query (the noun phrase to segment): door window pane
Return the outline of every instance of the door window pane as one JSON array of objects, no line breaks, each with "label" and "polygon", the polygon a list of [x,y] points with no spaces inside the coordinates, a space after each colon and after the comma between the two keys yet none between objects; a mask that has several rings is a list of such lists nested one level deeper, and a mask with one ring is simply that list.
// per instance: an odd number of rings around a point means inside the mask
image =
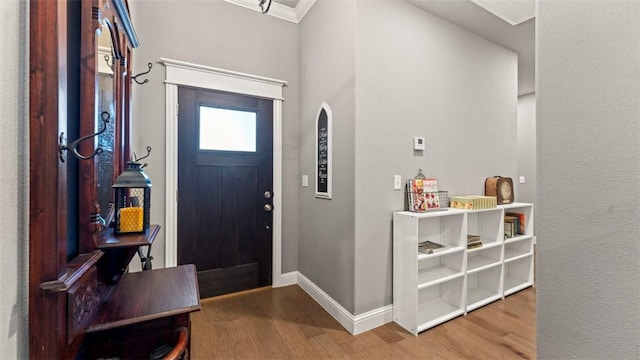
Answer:
[{"label": "door window pane", "polygon": [[231,151],[252,152],[256,152],[256,113],[252,112],[224,109],[200,106],[199,150],[216,150]]}]

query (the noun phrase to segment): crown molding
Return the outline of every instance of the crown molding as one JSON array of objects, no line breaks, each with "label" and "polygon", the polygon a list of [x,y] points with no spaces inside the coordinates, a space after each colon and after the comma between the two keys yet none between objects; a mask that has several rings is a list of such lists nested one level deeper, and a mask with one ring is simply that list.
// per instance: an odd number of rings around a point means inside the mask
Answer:
[{"label": "crown molding", "polygon": [[[298,24],[317,0],[300,0],[295,9],[275,2],[272,3],[267,14],[268,15],[287,21]],[[261,12],[260,8],[257,0],[223,0],[229,3],[243,7],[254,11]]]},{"label": "crown molding", "polygon": [[295,11],[298,21],[296,22],[300,22],[311,8],[315,4],[316,0],[300,0],[297,5],[295,9]]},{"label": "crown molding", "polygon": [[473,3],[496,16],[511,25],[514,26],[518,25],[535,17],[535,0],[504,0],[500,1],[484,0],[469,0]]}]

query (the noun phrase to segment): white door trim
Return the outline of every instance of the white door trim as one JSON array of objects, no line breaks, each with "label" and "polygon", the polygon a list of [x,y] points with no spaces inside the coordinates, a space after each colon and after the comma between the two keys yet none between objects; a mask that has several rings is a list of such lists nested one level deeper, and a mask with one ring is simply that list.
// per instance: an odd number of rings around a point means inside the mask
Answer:
[{"label": "white door trim", "polygon": [[228,92],[265,98],[273,100],[273,201],[274,205],[273,216],[273,256],[272,281],[274,287],[286,285],[281,272],[282,254],[282,106],[283,99],[282,88],[286,85],[286,81],[194,64],[169,59],[161,58],[160,63],[165,66],[166,136],[166,157],[165,232],[165,267],[172,267],[177,265],[177,212],[178,130],[177,120],[178,116],[178,86],[181,85]]}]

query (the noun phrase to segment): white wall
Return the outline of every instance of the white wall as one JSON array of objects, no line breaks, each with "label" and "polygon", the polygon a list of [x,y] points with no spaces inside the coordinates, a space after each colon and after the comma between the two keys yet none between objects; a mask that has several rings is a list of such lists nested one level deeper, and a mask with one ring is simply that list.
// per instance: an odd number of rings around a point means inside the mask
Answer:
[{"label": "white wall", "polygon": [[2,291],[0,298],[0,347],[3,357],[9,359],[28,358],[28,237],[27,233],[28,203],[28,112],[27,102],[28,90],[27,76],[28,66],[28,2],[16,0],[0,1],[0,31],[3,35],[0,44],[0,62],[3,68],[0,72],[0,82],[2,86],[0,101],[1,118],[0,122],[0,182],[3,188],[0,192],[0,229],[2,229],[0,260],[2,267],[0,274],[0,287]]},{"label": "white wall", "polygon": [[[417,8],[407,2],[390,0],[370,1],[364,0],[357,3],[356,137],[355,160],[356,166],[355,311],[360,314],[392,303],[392,212],[404,208],[404,191],[393,191],[393,176],[398,173],[405,179],[416,176],[418,169],[423,169],[425,176],[437,178],[439,188],[451,194],[483,194],[485,178],[495,175],[517,177],[517,54]],[[412,145],[413,136],[425,136],[427,149],[422,153],[414,153]]]},{"label": "white wall", "polygon": [[[153,182],[151,218],[152,223],[163,225],[165,221],[164,205],[165,201],[165,92],[164,79],[165,69],[157,63],[161,57],[284,80],[289,82],[283,90],[283,188],[285,192],[274,196],[282,196],[283,211],[282,248],[282,273],[298,270],[298,193],[287,189],[296,189],[298,182],[298,34],[296,24],[285,21],[218,0],[214,1],[166,1],[139,0],[130,2],[132,18],[141,45],[134,52],[133,73],[146,70],[148,61],[155,64],[146,85],[133,84],[133,149],[140,153],[148,144],[153,148],[152,155],[145,161],[150,165],[145,170]],[[164,233],[162,230],[153,246],[154,267],[164,267]],[[131,266],[140,268],[138,259],[134,259]]]},{"label": "white wall", "polygon": [[[524,202],[535,203],[536,197],[536,185],[537,181],[536,174],[536,102],[535,93],[521,96],[518,99],[517,142],[517,177],[513,177],[515,193],[515,201]],[[519,184],[519,176],[525,176],[525,184]]]},{"label": "white wall", "polygon": [[640,245],[639,236],[640,169],[640,1],[539,1],[537,12],[537,137],[538,141],[537,248],[537,353],[539,359],[638,359],[640,355]]},{"label": "white wall", "polygon": [[[318,1],[300,23],[300,173],[309,175],[309,188],[296,187],[289,190],[300,189],[300,216],[299,271],[312,281],[349,311],[354,312],[354,183],[355,77],[355,1]],[[332,144],[333,162],[332,188],[333,196],[331,200],[315,198],[315,121],[322,102],[326,102],[331,108],[333,116]]]}]

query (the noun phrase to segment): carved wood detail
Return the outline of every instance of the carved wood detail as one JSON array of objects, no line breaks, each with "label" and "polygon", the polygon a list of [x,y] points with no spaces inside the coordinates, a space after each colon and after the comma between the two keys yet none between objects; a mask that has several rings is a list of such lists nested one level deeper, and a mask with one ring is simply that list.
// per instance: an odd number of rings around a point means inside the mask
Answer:
[{"label": "carved wood detail", "polygon": [[85,329],[94,318],[106,296],[106,286],[98,281],[97,272],[94,266],[80,280],[70,288],[67,294],[68,316],[68,343],[71,344],[77,336],[83,334]]}]

